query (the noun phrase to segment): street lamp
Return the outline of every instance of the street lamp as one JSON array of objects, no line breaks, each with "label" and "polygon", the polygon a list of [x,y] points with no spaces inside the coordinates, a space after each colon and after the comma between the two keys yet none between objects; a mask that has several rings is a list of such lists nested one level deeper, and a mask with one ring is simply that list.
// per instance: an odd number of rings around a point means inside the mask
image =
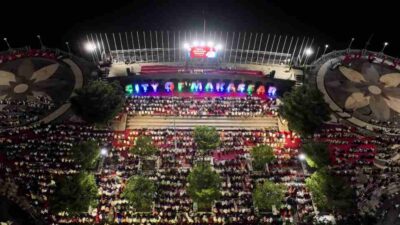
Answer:
[{"label": "street lamp", "polygon": [[4,40],[9,50],[11,49],[11,47],[7,39],[7,38],[2,39]]},{"label": "street lamp", "polygon": [[102,148],[100,152],[102,156],[107,156],[108,152],[109,151],[105,148]]},{"label": "street lamp", "polygon": [[298,154],[300,155],[298,156],[301,161],[304,161],[306,158],[305,154],[301,153],[302,154]]},{"label": "street lamp", "polygon": [[102,169],[104,162],[105,159],[108,154],[108,150],[105,148],[101,148],[100,151],[101,158],[97,168],[99,172]]},{"label": "street lamp", "polygon": [[68,50],[68,52],[71,56],[71,50],[69,44],[69,42],[65,42],[66,45]]},{"label": "street lamp", "polygon": [[39,41],[41,48],[42,50],[44,48],[43,41],[42,43],[41,36],[39,35],[37,35],[37,37]]},{"label": "street lamp", "polygon": [[348,52],[350,49],[352,44],[355,39],[354,37],[353,37],[350,42],[348,48]]},{"label": "street lamp", "polygon": [[381,51],[382,55],[383,53],[383,52],[386,47],[386,45],[387,47],[389,43],[388,42],[384,42],[383,47]]},{"label": "street lamp", "polygon": [[325,47],[323,54],[324,56],[326,52],[326,51],[329,46],[330,45],[326,44]]}]

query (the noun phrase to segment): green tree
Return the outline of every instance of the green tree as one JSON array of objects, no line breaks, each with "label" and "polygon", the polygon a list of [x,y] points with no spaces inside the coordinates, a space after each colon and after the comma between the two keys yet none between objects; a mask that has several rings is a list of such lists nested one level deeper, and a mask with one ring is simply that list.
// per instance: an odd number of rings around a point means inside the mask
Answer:
[{"label": "green tree", "polygon": [[97,196],[98,188],[96,184],[94,175],[89,173],[81,173],[75,175],[61,178],[56,182],[56,186],[54,195],[50,199],[50,205],[51,209],[55,212],[66,211],[72,214],[75,214],[83,212],[87,212],[89,206],[95,206]]},{"label": "green tree", "polygon": [[306,179],[306,184],[307,188],[311,191],[313,198],[314,203],[316,204],[319,210],[329,212],[333,211],[338,212],[346,212],[354,207],[354,203],[355,197],[354,190],[340,177],[335,177],[329,174],[326,168],[322,168],[315,172],[310,177]]},{"label": "green tree", "polygon": [[279,105],[279,114],[288,121],[289,128],[304,136],[312,135],[322,124],[330,119],[330,115],[329,106],[326,104],[320,91],[313,87],[309,87],[304,85],[296,88],[293,91],[285,93],[282,99],[283,104]]},{"label": "green tree", "polygon": [[267,145],[260,145],[252,148],[251,153],[250,151],[253,161],[253,168],[256,170],[263,170],[266,164],[269,163],[275,158],[272,147]]},{"label": "green tree", "polygon": [[157,149],[152,142],[152,141],[151,137],[147,136],[139,136],[136,141],[136,143],[130,150],[131,153],[138,156],[143,157],[155,155],[157,153]]},{"label": "green tree", "polygon": [[83,142],[77,145],[72,148],[73,157],[75,161],[76,162],[81,165],[83,170],[86,170],[93,169],[99,157],[100,153],[99,146],[96,141],[94,141],[90,140],[90,141]]},{"label": "green tree", "polygon": [[309,166],[313,168],[321,168],[329,165],[330,161],[329,160],[329,151],[327,145],[323,143],[319,143],[311,142],[313,143],[308,143],[303,145],[303,150],[306,156],[306,161]]},{"label": "green tree", "polygon": [[152,142],[152,141],[151,137],[147,136],[139,136],[136,141],[136,144],[130,148],[130,152],[135,155],[137,155],[139,158],[139,169],[141,169],[142,165],[142,160],[147,157],[155,155],[158,151],[158,149],[154,145]]},{"label": "green tree", "polygon": [[285,196],[286,187],[282,184],[277,184],[267,180],[262,183],[257,184],[256,187],[253,192],[253,201],[256,207],[261,211],[270,211],[274,205],[278,208],[280,208],[283,203]]},{"label": "green tree", "polygon": [[203,153],[203,155],[207,154],[210,151],[216,148],[220,145],[220,137],[215,127],[203,126],[196,126],[194,130],[194,140],[197,145],[198,149]]},{"label": "green tree", "polygon": [[188,176],[188,180],[189,186],[187,191],[192,200],[198,204],[198,209],[205,210],[211,208],[212,202],[219,199],[221,195],[220,190],[221,183],[221,179],[219,175],[214,171],[212,169],[210,165],[205,163],[200,163],[194,167]]},{"label": "green tree", "polygon": [[110,120],[114,118],[121,109],[124,102],[124,96],[123,91],[121,87],[117,81],[110,83],[103,81],[96,80],[98,81],[93,81],[81,89],[76,90],[76,95],[71,100],[72,108],[76,114],[80,116],[89,123],[93,123],[104,124]]},{"label": "green tree", "polygon": [[156,186],[154,182],[142,176],[131,176],[128,181],[125,188],[121,195],[124,198],[128,200],[133,207],[139,211],[147,211],[151,210],[151,206],[156,192]]}]

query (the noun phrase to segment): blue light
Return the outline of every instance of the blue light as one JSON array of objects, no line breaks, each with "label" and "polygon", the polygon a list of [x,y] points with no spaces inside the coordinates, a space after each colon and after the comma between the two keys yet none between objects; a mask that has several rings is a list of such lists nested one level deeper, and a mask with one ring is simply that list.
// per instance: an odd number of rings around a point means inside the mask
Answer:
[{"label": "blue light", "polygon": [[144,93],[147,93],[147,90],[149,85],[146,83],[142,84],[141,85]]},{"label": "blue light", "polygon": [[139,84],[135,84],[135,92],[138,94],[140,92],[140,88]]}]

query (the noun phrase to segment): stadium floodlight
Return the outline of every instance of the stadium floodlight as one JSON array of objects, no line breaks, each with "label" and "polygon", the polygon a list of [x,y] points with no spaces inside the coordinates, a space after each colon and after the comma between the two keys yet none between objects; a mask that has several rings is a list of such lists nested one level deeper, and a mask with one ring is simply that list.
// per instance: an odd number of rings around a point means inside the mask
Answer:
[{"label": "stadium floodlight", "polygon": [[307,56],[309,56],[313,54],[313,50],[311,48],[307,48],[306,50],[305,48],[304,54]]},{"label": "stadium floodlight", "polygon": [[85,45],[85,47],[86,51],[91,52],[95,51],[97,47],[96,44],[95,44],[91,42],[87,42]]},{"label": "stadium floodlight", "polygon": [[327,44],[326,43],[325,48],[328,48],[330,46]]},{"label": "stadium floodlight", "polygon": [[208,47],[213,47],[214,45],[215,44],[211,41],[210,40],[207,44]]},{"label": "stadium floodlight", "polygon": [[384,44],[386,47],[389,43],[388,42],[384,42]]},{"label": "stadium floodlight", "polygon": [[102,148],[100,153],[101,153],[102,156],[106,156],[108,153],[107,149],[106,148]]},{"label": "stadium floodlight", "polygon": [[305,160],[306,156],[305,154],[301,153],[302,154],[298,154],[300,155],[298,156],[301,161]]},{"label": "stadium floodlight", "polygon": [[221,44],[217,44],[216,46],[216,50],[222,50],[222,48],[223,48]]},{"label": "stadium floodlight", "polygon": [[183,46],[183,48],[189,50],[190,49],[190,45],[188,43],[184,43]]},{"label": "stadium floodlight", "polygon": [[198,41],[194,41],[193,44],[193,46],[198,46],[199,42]]}]

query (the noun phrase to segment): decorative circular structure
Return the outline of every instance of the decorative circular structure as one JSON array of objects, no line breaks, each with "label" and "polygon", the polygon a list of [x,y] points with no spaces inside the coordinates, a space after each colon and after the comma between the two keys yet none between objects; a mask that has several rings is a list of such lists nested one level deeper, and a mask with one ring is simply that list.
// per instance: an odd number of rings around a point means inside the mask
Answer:
[{"label": "decorative circular structure", "polygon": [[83,80],[82,71],[77,62],[73,57],[62,55],[59,51],[43,50],[18,50],[14,52],[0,53],[0,118],[1,116],[0,128],[6,128],[26,125],[35,122],[42,122],[47,123],[55,119],[66,112],[70,107],[68,100],[73,94],[74,89],[81,88],[83,84]]},{"label": "decorative circular structure", "polygon": [[381,53],[357,50],[350,51],[341,51],[333,52],[322,57],[314,63],[315,68],[317,87],[324,95],[326,101],[339,117],[343,118],[360,127],[372,130],[379,129],[384,129],[389,132],[400,128],[400,61],[392,58]]}]

